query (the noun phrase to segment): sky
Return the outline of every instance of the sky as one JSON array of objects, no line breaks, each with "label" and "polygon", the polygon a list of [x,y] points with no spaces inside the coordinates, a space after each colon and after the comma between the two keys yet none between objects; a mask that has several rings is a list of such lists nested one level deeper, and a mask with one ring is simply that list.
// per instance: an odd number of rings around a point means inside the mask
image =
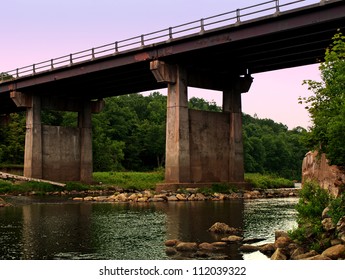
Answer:
[{"label": "sky", "polygon": [[[172,1],[156,0],[56,0],[10,0],[1,2],[1,9],[0,24],[1,28],[0,45],[0,73],[54,58],[158,30],[241,8],[261,3],[268,0],[176,0]],[[261,118],[269,118],[286,125],[291,129],[298,126],[307,128],[311,125],[307,111],[298,102],[298,96],[306,97],[311,94],[302,82],[306,79],[321,80],[317,64],[307,66],[257,74],[253,75],[254,80],[249,92],[242,95],[242,108],[244,113]],[[195,96],[210,101],[215,101],[221,106],[221,93],[191,88],[189,92],[189,97]],[[294,7],[317,3],[320,0],[305,0],[293,6]],[[293,0],[280,0],[281,5]]]}]

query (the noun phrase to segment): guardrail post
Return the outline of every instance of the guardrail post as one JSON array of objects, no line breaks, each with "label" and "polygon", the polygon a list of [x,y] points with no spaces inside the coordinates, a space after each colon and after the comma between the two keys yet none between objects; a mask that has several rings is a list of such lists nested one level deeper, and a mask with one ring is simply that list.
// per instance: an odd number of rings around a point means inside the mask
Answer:
[{"label": "guardrail post", "polygon": [[70,65],[73,65],[73,54],[70,54]]},{"label": "guardrail post", "polygon": [[145,45],[144,36],[145,35],[141,35],[141,46],[144,46]]},{"label": "guardrail post", "polygon": [[236,16],[237,20],[236,24],[240,24],[241,20],[240,9],[237,9],[236,12]]},{"label": "guardrail post", "polygon": [[275,2],[276,10],[275,15],[278,15],[280,12],[280,7],[279,0],[275,0]]},{"label": "guardrail post", "polygon": [[51,70],[55,69],[54,68],[54,62],[52,58],[51,60]]},{"label": "guardrail post", "polygon": [[35,64],[33,64],[33,74],[36,74]]},{"label": "guardrail post", "polygon": [[92,51],[92,60],[96,59],[95,58],[95,52],[93,47],[91,51]]},{"label": "guardrail post", "polygon": [[204,21],[203,17],[200,21],[200,25],[201,31],[200,29],[200,34],[203,34],[205,32],[204,25]]},{"label": "guardrail post", "polygon": [[115,45],[115,53],[116,55],[119,51],[118,50],[118,43],[116,40]]},{"label": "guardrail post", "polygon": [[17,67],[16,72],[16,78],[20,77],[19,76],[19,69]]}]

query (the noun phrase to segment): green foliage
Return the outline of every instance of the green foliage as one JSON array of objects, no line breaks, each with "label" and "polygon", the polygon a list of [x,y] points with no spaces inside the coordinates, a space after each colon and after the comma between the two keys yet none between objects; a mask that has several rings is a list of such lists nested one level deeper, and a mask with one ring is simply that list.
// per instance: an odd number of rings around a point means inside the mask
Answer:
[{"label": "green foliage", "polygon": [[325,248],[329,244],[323,244],[323,238],[322,215],[323,210],[328,206],[331,200],[329,193],[314,182],[306,182],[301,190],[299,194],[300,198],[298,204],[296,205],[296,209],[298,213],[297,218],[298,228],[293,230],[289,232],[291,238],[299,242],[309,248],[314,250],[319,251]]},{"label": "green foliage", "polygon": [[95,172],[93,175],[95,181],[100,182],[104,185],[109,185],[126,189],[142,190],[151,189],[155,189],[157,183],[164,181],[164,173],[160,171],[155,172]]},{"label": "green foliage", "polygon": [[244,113],[243,118],[244,164],[245,171],[249,173],[266,173],[275,174],[278,176],[296,180],[301,180],[301,169],[302,161],[306,152],[308,151],[303,139],[306,132],[305,128],[298,127],[292,130],[288,130],[286,126],[268,119],[262,119],[254,118]]},{"label": "green foliage", "polygon": [[341,218],[345,216],[345,193],[342,193],[341,196],[331,200],[331,202],[329,206],[329,210],[330,209],[328,213],[332,219],[333,224],[336,225],[337,223],[340,219]]},{"label": "green foliage", "polygon": [[256,173],[246,173],[245,176],[245,181],[251,184],[255,188],[259,189],[280,188],[290,188],[294,187],[294,185],[293,181],[272,175],[264,175]]},{"label": "green foliage", "polygon": [[0,128],[0,162],[5,163],[18,164],[22,164],[24,159],[24,153],[25,131],[25,114],[21,113],[14,113],[10,115],[11,122],[8,125]]},{"label": "green foliage", "polygon": [[310,133],[307,138],[307,142],[310,148],[318,150],[322,153],[325,153],[331,164],[339,165],[341,166],[345,165],[345,147],[343,139],[345,138],[345,36],[338,32],[333,38],[333,42],[326,51],[325,56],[325,61],[321,63],[319,68],[321,72],[322,82],[307,80],[304,83],[308,85],[308,89],[312,91],[313,95],[308,98],[300,98],[300,104],[304,102],[313,122]]}]

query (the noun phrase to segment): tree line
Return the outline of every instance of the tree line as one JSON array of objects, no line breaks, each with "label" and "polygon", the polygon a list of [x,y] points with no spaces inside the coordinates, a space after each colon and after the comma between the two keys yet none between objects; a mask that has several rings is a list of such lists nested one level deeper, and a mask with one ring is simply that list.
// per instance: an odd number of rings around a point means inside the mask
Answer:
[{"label": "tree line", "polygon": [[[166,101],[166,97],[158,92],[154,92],[147,97],[140,94],[134,94],[107,98],[104,110],[98,114],[94,114],[92,118],[93,126],[93,161],[95,171],[116,171],[121,170],[148,171],[157,168],[164,167],[165,155]],[[296,180],[300,179],[302,159],[307,151],[303,141],[306,130],[300,127],[290,130],[284,125],[269,119],[260,119],[243,113],[244,164],[246,172],[255,173],[270,173]],[[25,132],[25,113],[16,113],[11,115],[11,122],[6,126],[0,127],[0,162],[11,164],[23,164]],[[76,126],[77,118],[76,113],[67,112],[43,111],[42,116],[42,123],[47,125],[68,126]],[[189,102],[190,109],[214,111],[220,112],[221,108],[214,102],[208,102],[201,98],[192,97]]]}]

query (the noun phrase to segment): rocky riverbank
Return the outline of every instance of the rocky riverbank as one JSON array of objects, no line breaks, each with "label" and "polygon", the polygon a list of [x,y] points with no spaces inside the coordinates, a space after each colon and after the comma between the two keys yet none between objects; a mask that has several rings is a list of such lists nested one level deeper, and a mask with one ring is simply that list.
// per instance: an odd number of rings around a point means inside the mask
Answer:
[{"label": "rocky riverbank", "polygon": [[256,190],[240,192],[235,192],[228,194],[218,193],[206,194],[201,192],[197,189],[186,189],[175,192],[163,192],[158,193],[149,190],[143,191],[128,191],[120,190],[111,195],[88,195],[88,193],[81,193],[85,195],[74,196],[72,200],[77,201],[100,202],[155,202],[182,201],[217,201],[235,199],[248,199],[269,198],[290,197],[294,197],[298,196],[298,189],[292,188],[288,188],[284,189],[276,189]]},{"label": "rocky riverbank", "polygon": [[209,229],[220,238],[221,241],[196,243],[197,242],[185,242],[178,240],[167,240],[165,243],[167,256],[173,259],[229,259],[228,252],[232,250],[237,250],[240,254],[250,253],[258,251],[265,255],[272,260],[345,260],[345,216],[339,220],[337,225],[331,229],[325,226],[325,230],[329,236],[335,237],[330,242],[330,246],[321,252],[306,249],[303,244],[299,244],[293,241],[286,232],[280,231],[275,231],[275,242],[261,245],[251,245],[255,242],[262,241],[253,239],[247,240],[241,236],[241,230],[230,227],[222,223],[216,223]]}]

